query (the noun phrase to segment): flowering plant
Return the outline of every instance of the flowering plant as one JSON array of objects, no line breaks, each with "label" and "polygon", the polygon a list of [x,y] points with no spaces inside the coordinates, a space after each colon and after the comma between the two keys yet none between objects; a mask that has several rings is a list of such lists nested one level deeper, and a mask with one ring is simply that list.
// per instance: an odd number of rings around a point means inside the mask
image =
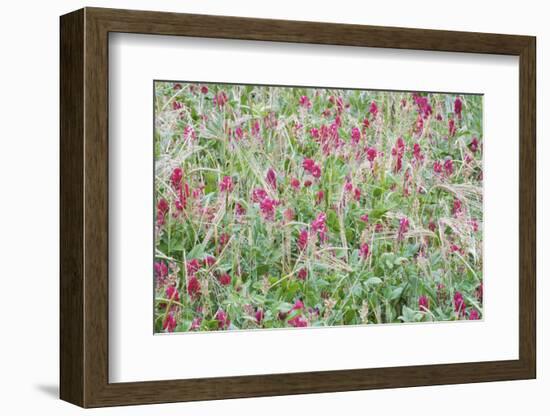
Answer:
[{"label": "flowering plant", "polygon": [[482,96],[467,95],[160,82],[155,82],[155,160],[155,332],[165,332],[324,326],[473,319],[482,319]]}]

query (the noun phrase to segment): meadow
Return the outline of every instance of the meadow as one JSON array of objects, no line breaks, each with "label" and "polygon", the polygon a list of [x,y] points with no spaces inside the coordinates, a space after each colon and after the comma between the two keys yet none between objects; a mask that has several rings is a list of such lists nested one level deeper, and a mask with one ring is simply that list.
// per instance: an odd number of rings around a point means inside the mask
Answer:
[{"label": "meadow", "polygon": [[159,332],[242,330],[443,321],[476,320],[483,318],[483,231],[482,96],[478,95],[192,83],[155,81],[155,123],[154,142],[155,188],[154,331]]}]

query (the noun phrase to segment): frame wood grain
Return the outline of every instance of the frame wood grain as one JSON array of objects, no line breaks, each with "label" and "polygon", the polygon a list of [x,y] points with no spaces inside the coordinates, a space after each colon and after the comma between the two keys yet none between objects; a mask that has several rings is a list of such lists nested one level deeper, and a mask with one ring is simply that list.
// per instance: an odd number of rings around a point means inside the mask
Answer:
[{"label": "frame wood grain", "polygon": [[[535,165],[536,153],[536,41],[534,37],[509,35],[443,31],[198,15],[92,8],[85,8],[63,16],[60,20],[60,85],[61,138],[60,194],[60,395],[62,399],[83,407],[91,407],[327,392],[536,378],[536,169]],[[110,32],[340,45],[510,55],[519,56],[520,74],[520,127],[519,132],[520,182],[519,191],[520,199],[519,306],[519,360],[281,374],[127,383],[109,383],[108,376],[108,75],[108,36]]]}]

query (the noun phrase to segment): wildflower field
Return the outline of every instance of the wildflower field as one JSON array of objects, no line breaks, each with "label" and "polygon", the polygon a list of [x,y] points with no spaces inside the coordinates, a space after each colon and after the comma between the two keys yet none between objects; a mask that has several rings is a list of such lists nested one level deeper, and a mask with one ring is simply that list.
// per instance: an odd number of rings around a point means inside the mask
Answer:
[{"label": "wildflower field", "polygon": [[481,319],[483,310],[482,202],[482,96],[475,95],[217,84],[197,84],[157,81],[154,85],[155,230],[154,293],[155,332],[172,332],[326,326]]}]

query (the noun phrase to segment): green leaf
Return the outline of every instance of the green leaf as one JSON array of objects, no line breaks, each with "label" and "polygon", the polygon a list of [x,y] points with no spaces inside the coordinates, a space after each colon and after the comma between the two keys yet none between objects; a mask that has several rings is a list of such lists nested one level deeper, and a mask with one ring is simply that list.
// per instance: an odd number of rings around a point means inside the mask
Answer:
[{"label": "green leaf", "polygon": [[402,287],[398,287],[392,290],[390,297],[390,300],[394,300],[398,299],[402,295],[404,288]]},{"label": "green leaf", "polygon": [[191,259],[202,259],[204,256],[204,246],[203,244],[199,244],[195,246],[194,246],[192,250],[191,251],[187,253],[186,257],[188,260]]},{"label": "green leaf", "polygon": [[382,218],[388,210],[389,209],[383,208],[379,209],[375,209],[370,212],[369,217],[370,221],[375,221]]},{"label": "green leaf", "polygon": [[333,210],[332,209],[327,211],[327,225],[329,229],[333,232],[338,233],[340,232],[340,227],[337,213]]},{"label": "green leaf", "polygon": [[363,291],[362,287],[358,284],[357,284],[353,286],[352,285],[351,292],[353,295],[358,297],[361,296],[361,295]]},{"label": "green leaf", "polygon": [[377,285],[381,283],[382,283],[382,279],[381,279],[378,277],[370,277],[365,281],[365,285]]},{"label": "green leaf", "polygon": [[208,171],[204,173],[205,183],[205,194],[207,194],[212,193],[217,191],[218,183],[218,176],[215,172],[209,171]]}]

